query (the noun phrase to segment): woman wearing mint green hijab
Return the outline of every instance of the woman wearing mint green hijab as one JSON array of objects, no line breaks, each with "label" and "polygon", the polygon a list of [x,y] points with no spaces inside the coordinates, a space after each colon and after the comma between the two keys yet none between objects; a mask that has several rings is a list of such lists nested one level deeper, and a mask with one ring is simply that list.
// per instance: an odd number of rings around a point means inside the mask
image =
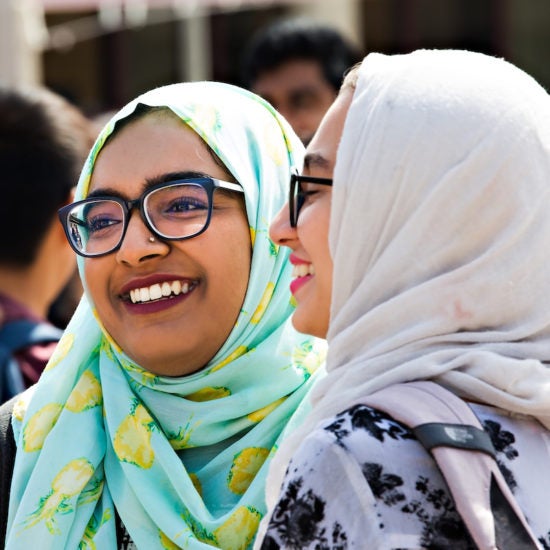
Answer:
[{"label": "woman wearing mint green hijab", "polygon": [[76,202],[59,211],[70,243],[78,255],[85,295],[39,383],[6,406],[13,407],[12,426],[17,449],[9,502],[5,548],[96,548],[104,550],[120,548],[202,548],[245,549],[250,547],[264,512],[264,483],[267,465],[289,422],[307,392],[324,352],[322,344],[293,330],[288,321],[293,309],[287,292],[290,279],[286,251],[275,246],[268,237],[268,223],[286,199],[290,168],[302,165],[302,146],[290,128],[263,100],[234,86],[207,82],[172,85],[146,93],[123,108],[103,129],[84,167],[77,189]]}]

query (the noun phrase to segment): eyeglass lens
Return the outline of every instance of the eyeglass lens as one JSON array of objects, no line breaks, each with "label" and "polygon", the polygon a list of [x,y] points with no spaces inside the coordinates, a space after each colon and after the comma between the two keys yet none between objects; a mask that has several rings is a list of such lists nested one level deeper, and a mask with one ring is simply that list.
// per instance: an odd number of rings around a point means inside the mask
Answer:
[{"label": "eyeglass lens", "polygon": [[[170,239],[181,239],[193,236],[201,232],[207,224],[209,217],[209,195],[202,185],[185,183],[163,187],[148,194],[144,202],[144,211],[150,225],[160,236]],[[91,199],[75,206],[69,211],[68,222],[70,237],[75,247],[86,255],[97,255],[106,253],[118,247],[124,235],[128,213],[124,203],[111,199]]]},{"label": "eyeglass lens", "polygon": [[304,202],[304,195],[301,186],[301,182],[294,178],[291,182],[289,207],[290,205],[290,216],[291,226],[294,227],[296,226],[299,214]]}]

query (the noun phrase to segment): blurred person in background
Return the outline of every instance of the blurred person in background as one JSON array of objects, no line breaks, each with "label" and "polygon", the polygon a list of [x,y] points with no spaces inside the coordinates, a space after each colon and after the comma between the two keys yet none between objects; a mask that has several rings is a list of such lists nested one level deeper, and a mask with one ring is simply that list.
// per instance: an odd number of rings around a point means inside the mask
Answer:
[{"label": "blurred person in background", "polygon": [[78,109],[53,92],[40,88],[20,90],[2,87],[0,91],[0,182],[2,197],[0,202],[0,337],[1,397],[3,401],[37,381],[51,354],[60,335],[46,320],[49,308],[75,271],[76,263],[57,218],[57,209],[72,200],[73,191],[83,162],[93,142],[95,133],[90,123]]},{"label": "blurred person in background", "polygon": [[285,117],[303,142],[307,145],[325,113],[336,97],[346,70],[361,60],[362,56],[357,48],[335,28],[304,18],[294,18],[281,20],[259,30],[253,37],[247,46],[242,61],[242,79],[244,86],[265,98]]}]

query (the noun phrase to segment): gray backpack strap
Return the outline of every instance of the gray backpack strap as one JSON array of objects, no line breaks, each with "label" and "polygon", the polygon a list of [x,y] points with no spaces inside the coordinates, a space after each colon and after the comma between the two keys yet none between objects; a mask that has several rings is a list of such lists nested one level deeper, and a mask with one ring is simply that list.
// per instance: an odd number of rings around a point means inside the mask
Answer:
[{"label": "gray backpack strap", "polygon": [[542,548],[535,537],[496,463],[492,444],[473,411],[463,400],[433,382],[422,381],[393,385],[371,394],[360,402],[386,413],[411,429],[419,441],[430,451],[443,475],[453,497],[457,509],[478,548],[485,550],[526,550]]}]

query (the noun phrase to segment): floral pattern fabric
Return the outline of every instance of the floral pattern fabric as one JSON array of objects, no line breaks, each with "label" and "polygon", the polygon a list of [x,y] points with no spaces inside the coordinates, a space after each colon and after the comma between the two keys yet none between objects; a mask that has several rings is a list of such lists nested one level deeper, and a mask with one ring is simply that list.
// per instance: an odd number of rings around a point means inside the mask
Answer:
[{"label": "floral pattern fabric", "polygon": [[[309,435],[290,463],[279,500],[270,518],[261,550],[298,549],[324,550],[371,549],[379,550],[420,548],[469,550],[475,547],[458,513],[445,483],[433,459],[414,437],[409,429],[385,414],[364,405],[357,405],[321,424]],[[497,453],[497,462],[509,486],[543,548],[550,549],[550,512],[546,501],[550,485],[549,441],[547,432],[537,423],[518,416],[511,417],[494,408],[474,404],[474,410],[491,438]]]}]

